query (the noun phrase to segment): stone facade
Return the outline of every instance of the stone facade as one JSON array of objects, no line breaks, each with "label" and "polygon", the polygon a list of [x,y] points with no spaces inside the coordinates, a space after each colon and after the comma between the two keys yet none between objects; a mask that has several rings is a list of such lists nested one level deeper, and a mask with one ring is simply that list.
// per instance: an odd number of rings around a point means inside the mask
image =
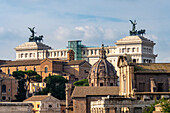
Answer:
[{"label": "stone facade", "polygon": [[16,99],[15,96],[16,94],[17,96],[17,92],[18,82],[14,77],[7,75],[4,73],[0,72],[0,102],[8,102],[12,101]]},{"label": "stone facade", "polygon": [[33,105],[30,103],[15,102],[0,102],[0,113],[33,113],[33,110],[32,112]]},{"label": "stone facade", "polygon": [[96,101],[91,101],[91,113],[120,113],[124,112],[129,113],[142,113],[145,108],[145,107],[149,106],[155,102],[153,101],[142,101],[136,100],[132,98],[117,97],[113,97],[107,96],[109,97],[104,97],[100,100]]},{"label": "stone facade", "polygon": [[24,99],[24,103],[32,103],[34,107],[33,106],[33,111],[36,113],[60,113],[60,100],[57,100],[59,99],[52,97],[54,96],[50,96],[52,95],[50,94],[46,95],[39,95],[33,96],[25,100]]},{"label": "stone facade", "polygon": [[[101,86],[96,87],[92,86],[94,87],[86,86],[88,87],[78,86],[76,87],[75,87],[72,94],[73,106],[73,112],[76,113],[90,113],[90,105],[91,101],[95,101],[99,100],[103,97],[107,97],[107,95],[114,95],[118,96],[119,94],[119,87],[117,86],[105,86],[99,87]],[[66,113],[68,113],[67,111]]]},{"label": "stone facade", "polygon": [[151,100],[155,99],[159,99],[163,96],[170,96],[169,88],[170,86],[170,64],[168,63],[147,63],[149,64],[143,63],[144,64],[138,63],[132,63],[131,60],[130,56],[126,55],[124,56],[120,56],[118,62],[119,72],[118,70],[120,77],[120,95],[123,95],[127,97],[131,97],[135,96],[135,98],[144,100],[145,99],[151,99]]},{"label": "stone facade", "polygon": [[[155,43],[152,41],[142,36],[128,36],[126,37],[121,39],[116,42],[116,46],[111,46],[105,47],[106,51],[106,54],[108,58],[108,61],[112,63],[117,70],[117,66],[118,56],[122,55],[126,53],[131,55],[134,62],[141,63],[154,63],[156,59],[157,55],[154,54],[154,47]],[[60,49],[54,50],[50,47],[42,43],[34,42],[27,42],[15,48],[16,52],[16,60],[29,60],[38,59],[53,58],[57,58],[65,60],[68,58],[67,55],[68,54],[67,51],[72,48]],[[97,60],[100,55],[100,47],[87,47],[83,45],[81,45],[80,56],[82,57],[80,59],[88,61],[92,66]],[[75,49],[77,48],[73,48],[71,49]]]},{"label": "stone facade", "polygon": [[43,79],[48,76],[50,75],[48,74],[55,75],[60,75],[68,79],[70,83],[72,83],[80,79],[82,79],[87,78],[88,74],[89,71],[91,66],[87,61],[83,60],[76,61],[74,60],[69,61],[65,60],[53,59],[45,58],[47,59],[39,60],[29,60],[11,61],[7,61],[3,63],[0,64],[1,71],[9,75],[11,75],[13,71],[23,70],[21,71],[31,70],[35,71],[40,75],[41,75]]}]

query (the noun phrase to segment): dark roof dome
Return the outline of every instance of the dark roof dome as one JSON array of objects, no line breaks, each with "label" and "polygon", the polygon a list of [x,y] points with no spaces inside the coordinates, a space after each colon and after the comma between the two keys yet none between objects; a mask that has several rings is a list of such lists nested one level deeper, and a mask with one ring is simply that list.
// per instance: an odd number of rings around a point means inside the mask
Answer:
[{"label": "dark roof dome", "polygon": [[90,86],[102,86],[100,85],[106,86],[115,85],[113,86],[117,85],[117,81],[118,77],[116,73],[117,73],[114,66],[106,59],[106,51],[104,50],[104,46],[102,43],[102,47],[100,51],[100,57],[98,61],[93,65],[89,73],[89,76],[88,77]]}]

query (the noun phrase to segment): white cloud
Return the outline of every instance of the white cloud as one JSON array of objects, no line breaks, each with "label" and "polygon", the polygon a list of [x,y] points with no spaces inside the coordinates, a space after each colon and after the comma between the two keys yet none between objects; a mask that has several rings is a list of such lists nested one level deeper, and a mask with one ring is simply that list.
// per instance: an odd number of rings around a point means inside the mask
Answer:
[{"label": "white cloud", "polygon": [[0,34],[4,33],[5,31],[6,30],[2,27],[0,27]]},{"label": "white cloud", "polygon": [[146,37],[152,40],[158,40],[158,37],[156,35],[150,34],[152,35],[146,35]]},{"label": "white cloud", "polygon": [[[112,44],[116,41],[115,40],[120,38],[121,35],[122,37],[121,33],[111,28],[107,28],[92,26],[78,26],[70,28],[66,27],[58,27],[55,31],[53,35],[54,36],[50,36],[50,43],[53,43],[54,46],[54,40],[58,42],[57,47],[65,47],[64,43],[67,43],[67,41],[72,40],[82,40],[84,45],[100,45],[101,43],[102,42],[106,44]],[[56,47],[56,44],[55,45]]]}]

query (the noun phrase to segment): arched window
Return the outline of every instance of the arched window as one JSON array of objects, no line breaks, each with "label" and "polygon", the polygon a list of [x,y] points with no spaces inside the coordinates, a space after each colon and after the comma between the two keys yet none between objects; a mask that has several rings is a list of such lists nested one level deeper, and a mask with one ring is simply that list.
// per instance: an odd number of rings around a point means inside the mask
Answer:
[{"label": "arched window", "polygon": [[6,85],[2,85],[2,93],[6,93]]},{"label": "arched window", "polygon": [[100,83],[100,86],[103,86],[103,83]]},{"label": "arched window", "polygon": [[48,73],[48,67],[45,67],[45,73]]},{"label": "arched window", "polygon": [[25,67],[25,71],[27,71],[27,67]]}]

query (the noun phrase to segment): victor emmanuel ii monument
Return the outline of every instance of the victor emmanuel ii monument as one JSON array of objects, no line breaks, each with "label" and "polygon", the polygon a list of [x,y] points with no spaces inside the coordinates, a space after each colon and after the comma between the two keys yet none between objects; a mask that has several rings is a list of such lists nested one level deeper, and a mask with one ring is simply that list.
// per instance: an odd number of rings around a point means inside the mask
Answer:
[{"label": "victor emmanuel ii monument", "polygon": [[[81,40],[68,41],[68,47],[64,49],[51,49],[51,47],[42,43],[43,36],[37,36],[35,35],[36,33],[34,29],[35,27],[32,28],[29,28],[32,34],[29,39],[29,40],[30,41],[20,45],[15,48],[16,52],[16,60],[32,60],[48,58],[52,58],[67,59],[67,51],[71,49],[75,52],[75,60],[85,60],[89,62],[91,64],[93,64],[98,60],[100,47],[91,47],[85,46],[81,44]],[[133,62],[142,63],[154,63],[156,59],[157,55],[155,54],[154,53],[154,47],[155,43],[144,36],[145,32],[144,28],[138,31],[136,28],[137,22],[135,21],[130,20],[130,21],[132,25],[132,30],[130,30],[130,36],[127,36],[117,41],[116,40],[115,46],[109,46],[105,47],[107,57],[109,62],[111,62],[117,68],[117,64],[118,56],[122,55],[127,54],[131,55]]]}]

